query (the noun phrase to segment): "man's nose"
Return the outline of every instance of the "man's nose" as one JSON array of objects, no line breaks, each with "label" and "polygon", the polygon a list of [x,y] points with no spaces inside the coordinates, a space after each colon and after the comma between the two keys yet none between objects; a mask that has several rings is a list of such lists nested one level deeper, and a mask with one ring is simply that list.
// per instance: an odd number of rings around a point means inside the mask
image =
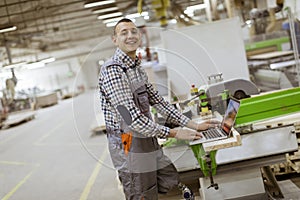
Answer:
[{"label": "man's nose", "polygon": [[131,37],[133,37],[133,36],[132,32],[129,32],[128,35],[129,39]]},{"label": "man's nose", "polygon": [[129,30],[128,37],[134,37],[136,34],[131,31],[130,32]]}]

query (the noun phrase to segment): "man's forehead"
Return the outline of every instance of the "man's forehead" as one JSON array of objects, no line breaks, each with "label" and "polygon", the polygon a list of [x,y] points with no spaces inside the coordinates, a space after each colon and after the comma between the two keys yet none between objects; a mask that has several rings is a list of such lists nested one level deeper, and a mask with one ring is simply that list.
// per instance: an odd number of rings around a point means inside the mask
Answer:
[{"label": "man's forehead", "polygon": [[134,23],[130,22],[123,22],[119,24],[118,24],[116,28],[117,31],[127,30],[132,29],[137,29]]}]

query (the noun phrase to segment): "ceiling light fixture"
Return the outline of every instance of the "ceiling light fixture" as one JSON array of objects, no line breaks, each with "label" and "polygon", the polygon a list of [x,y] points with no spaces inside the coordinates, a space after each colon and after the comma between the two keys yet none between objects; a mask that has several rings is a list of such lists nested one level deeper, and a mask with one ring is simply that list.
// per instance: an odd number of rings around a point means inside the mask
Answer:
[{"label": "ceiling light fixture", "polygon": [[39,61],[43,63],[45,64],[53,62],[56,60],[54,57],[48,57],[50,58],[46,58]]},{"label": "ceiling light fixture", "polygon": [[104,25],[105,24],[109,23],[116,22],[124,18],[125,17],[117,17],[115,18],[114,18],[103,20]]},{"label": "ceiling light fixture", "polygon": [[[141,14],[137,13],[130,14],[126,15],[126,18],[130,19],[134,22],[135,22],[135,18],[143,16],[141,17],[144,17],[144,19],[149,19],[149,13],[147,12],[142,12]],[[106,25],[106,27],[112,27],[116,25],[117,21],[121,20],[124,17],[116,17],[118,18],[106,19],[108,20],[103,20],[103,23],[107,24]]]},{"label": "ceiling light fixture", "polygon": [[191,11],[189,12],[196,10],[204,9],[208,6],[205,4],[196,4],[198,5],[189,6],[185,9],[189,11]]},{"label": "ceiling light fixture", "polygon": [[34,69],[41,68],[46,66],[46,64],[53,62],[56,60],[54,57],[48,57],[50,58],[45,58],[41,60],[38,60],[34,62],[28,62],[28,63],[23,65],[24,68],[29,69]]},{"label": "ceiling light fixture", "polygon": [[10,22],[10,17],[8,9],[8,6],[6,0],[4,0],[4,2],[6,14],[8,21],[7,26],[0,27],[0,33],[11,32],[9,31],[14,31],[18,28],[16,26],[12,25],[11,20]]},{"label": "ceiling light fixture", "polygon": [[16,68],[21,66],[27,63],[24,61],[21,62],[8,64],[9,65],[3,65],[3,68],[8,69]]},{"label": "ceiling light fixture", "polygon": [[85,9],[86,8],[89,8],[98,6],[102,6],[103,5],[115,3],[115,0],[108,0],[104,1],[101,1],[88,3],[84,4]]},{"label": "ceiling light fixture", "polygon": [[27,69],[35,69],[45,67],[45,63],[41,62],[31,62],[33,63],[28,63],[25,65],[23,66]]},{"label": "ceiling light fixture", "polygon": [[[115,18],[107,20],[109,22],[102,22],[106,24],[106,27],[112,27],[116,25],[119,20],[123,19],[123,17],[119,17],[121,18]],[[134,18],[130,20],[133,22],[134,24],[136,21]]]},{"label": "ceiling light fixture", "polygon": [[117,23],[117,21],[113,22],[106,23],[106,27],[114,27]]},{"label": "ceiling light fixture", "polygon": [[149,16],[148,12],[142,12],[141,14],[139,13],[135,13],[126,15],[126,18],[132,19],[133,18],[142,17],[140,16],[146,17],[144,16]]},{"label": "ceiling light fixture", "polygon": [[0,29],[0,33],[3,33],[17,30],[17,27],[15,26],[6,26],[8,27],[4,27]]},{"label": "ceiling light fixture", "polygon": [[115,17],[121,16],[124,14],[121,12],[114,12],[116,13],[112,13],[103,15],[99,15],[98,18],[99,19],[105,19]]},{"label": "ceiling light fixture", "polygon": [[104,13],[107,12],[114,11],[118,10],[118,7],[109,7],[111,8],[106,8],[94,10],[91,12],[94,14]]}]

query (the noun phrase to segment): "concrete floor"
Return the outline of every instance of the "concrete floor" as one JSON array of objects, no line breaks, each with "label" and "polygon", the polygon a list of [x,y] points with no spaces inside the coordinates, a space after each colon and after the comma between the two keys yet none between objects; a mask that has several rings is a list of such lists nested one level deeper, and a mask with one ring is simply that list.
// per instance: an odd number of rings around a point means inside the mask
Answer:
[{"label": "concrete floor", "polygon": [[[11,128],[0,131],[0,199],[3,200],[71,200],[121,200],[125,198],[118,182],[116,174],[107,151],[106,135],[102,134],[91,137],[92,133],[90,130],[96,126],[96,116],[100,111],[98,96],[98,90],[84,93],[74,98],[61,101],[57,105],[37,110],[35,119]],[[177,190],[166,196],[160,196],[160,199],[166,199],[170,200],[182,199]],[[293,177],[293,181],[299,181],[300,177]],[[195,190],[200,186],[193,182]],[[202,199],[199,196],[195,199]]]},{"label": "concrete floor", "polygon": [[96,137],[90,137],[91,133],[90,130],[95,123],[95,115],[99,110],[99,101],[96,99],[99,92],[93,91],[78,96],[73,99],[64,100],[53,106],[41,109],[36,112],[36,118],[28,122],[5,130],[1,130],[0,135],[0,199],[5,200],[55,200],[59,199],[68,200],[84,200],[88,199],[92,200],[101,199],[124,199],[123,193],[118,187],[118,183],[116,177],[116,173],[112,166],[110,158],[107,151],[107,145],[105,135],[100,135]]}]

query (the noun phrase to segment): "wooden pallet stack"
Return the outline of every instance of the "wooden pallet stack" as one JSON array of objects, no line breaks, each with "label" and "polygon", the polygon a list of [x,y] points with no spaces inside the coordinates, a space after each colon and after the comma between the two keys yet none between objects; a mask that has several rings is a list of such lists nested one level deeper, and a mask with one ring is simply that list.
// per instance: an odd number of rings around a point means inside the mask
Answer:
[{"label": "wooden pallet stack", "polygon": [[295,172],[300,173],[300,122],[296,122],[295,124],[294,122],[295,132],[295,133],[297,137],[298,147],[298,151],[291,153],[290,152],[287,156],[287,160],[290,165],[295,171]]},{"label": "wooden pallet stack", "polygon": [[294,152],[290,153],[287,153],[286,156],[287,161],[286,162],[273,165],[271,165],[271,168],[275,175],[282,175],[292,173],[300,173],[300,122],[295,122],[294,125],[295,129],[294,131],[296,135],[298,144],[298,150]]}]

